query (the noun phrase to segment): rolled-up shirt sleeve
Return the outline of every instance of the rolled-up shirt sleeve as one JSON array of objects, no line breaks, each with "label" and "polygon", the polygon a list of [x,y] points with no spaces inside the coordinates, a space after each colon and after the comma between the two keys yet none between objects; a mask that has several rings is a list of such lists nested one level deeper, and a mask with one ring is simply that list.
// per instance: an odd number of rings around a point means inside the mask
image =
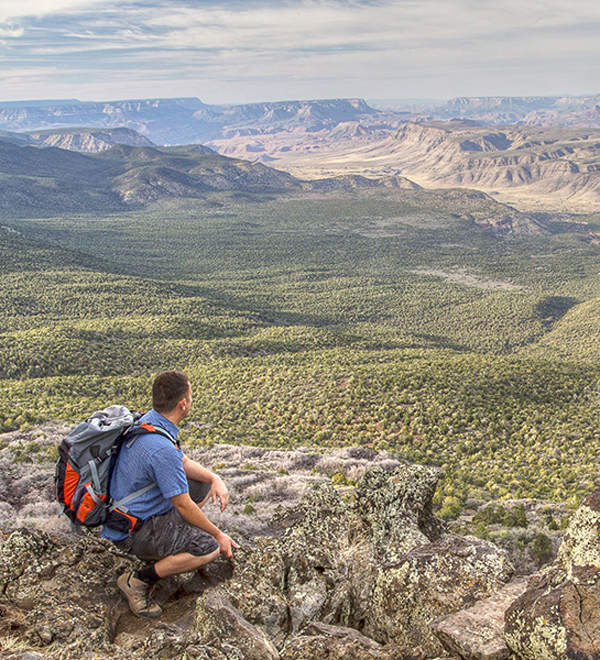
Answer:
[{"label": "rolled-up shirt sleeve", "polygon": [[173,446],[163,448],[155,452],[152,456],[151,463],[151,467],[154,477],[154,481],[157,485],[165,499],[169,499],[180,494],[187,493],[189,489],[186,475],[183,466],[182,453]]}]

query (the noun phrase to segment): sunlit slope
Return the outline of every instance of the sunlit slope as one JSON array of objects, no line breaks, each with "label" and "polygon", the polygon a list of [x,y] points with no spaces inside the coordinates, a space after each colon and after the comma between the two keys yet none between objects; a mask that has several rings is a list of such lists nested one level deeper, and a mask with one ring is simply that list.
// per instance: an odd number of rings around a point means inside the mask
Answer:
[{"label": "sunlit slope", "polygon": [[533,354],[581,361],[600,362],[600,298],[596,298],[577,305],[571,310],[557,323],[553,326],[552,330],[544,335],[536,345],[530,348],[529,353]]},{"label": "sunlit slope", "polygon": [[349,174],[361,174],[371,176],[402,175],[427,188],[470,188],[484,191],[504,200],[516,200],[518,208],[526,208],[526,201],[538,201],[554,211],[558,205],[576,212],[589,208],[597,209],[600,204],[599,144],[600,129],[515,126],[489,127],[466,121],[445,122],[407,122],[381,136],[358,132],[297,135],[287,134],[238,136],[214,141],[212,145],[223,153],[248,159],[269,157],[270,166],[288,171],[300,178]]},{"label": "sunlit slope", "polygon": [[564,199],[600,202],[600,177],[598,173],[598,146],[600,131],[552,128],[544,129],[513,127],[490,131],[489,128],[466,125],[461,122],[425,125],[406,124],[381,144],[365,151],[366,162],[395,162],[408,176],[412,175],[435,186],[470,187],[488,191],[522,188],[529,194]]}]

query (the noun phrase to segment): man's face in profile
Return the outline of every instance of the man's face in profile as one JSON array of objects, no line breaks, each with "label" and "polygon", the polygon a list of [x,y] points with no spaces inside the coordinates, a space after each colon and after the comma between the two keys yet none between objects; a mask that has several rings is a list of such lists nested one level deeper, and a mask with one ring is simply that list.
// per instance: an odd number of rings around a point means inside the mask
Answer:
[{"label": "man's face in profile", "polygon": [[190,384],[188,389],[188,393],[186,397],[186,405],[184,418],[188,416],[191,410],[192,404],[192,391],[191,384]]}]

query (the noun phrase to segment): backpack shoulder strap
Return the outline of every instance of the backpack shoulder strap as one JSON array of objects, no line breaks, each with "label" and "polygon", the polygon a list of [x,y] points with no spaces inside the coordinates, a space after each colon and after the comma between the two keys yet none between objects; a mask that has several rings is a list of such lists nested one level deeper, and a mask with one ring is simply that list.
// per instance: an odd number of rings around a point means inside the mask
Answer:
[{"label": "backpack shoulder strap", "polygon": [[[144,423],[132,427],[126,434],[125,446],[129,448],[138,437],[145,434],[154,433],[162,436],[168,439],[176,446],[180,448],[179,442],[168,433],[165,429],[149,424]],[[109,510],[112,511],[117,509],[126,513],[130,510],[125,505],[145,493],[159,486],[153,483],[146,486],[117,501],[112,503]]]},{"label": "backpack shoulder strap", "polygon": [[153,433],[160,435],[168,439],[178,448],[180,448],[179,442],[163,428],[148,423],[144,423],[133,427],[127,434],[126,447],[129,448],[138,436],[146,434]]},{"label": "backpack shoulder strap", "polygon": [[109,509],[111,512],[117,508],[125,513],[129,513],[129,509],[124,505],[128,503],[143,494],[157,487],[157,485],[153,483],[148,485],[141,489],[115,502],[113,502]]}]

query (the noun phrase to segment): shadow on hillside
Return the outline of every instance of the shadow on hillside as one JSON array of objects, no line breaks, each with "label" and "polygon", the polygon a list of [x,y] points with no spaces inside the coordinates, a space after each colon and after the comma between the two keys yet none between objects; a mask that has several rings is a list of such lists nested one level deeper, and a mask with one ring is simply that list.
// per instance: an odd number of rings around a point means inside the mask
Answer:
[{"label": "shadow on hillside", "polygon": [[535,307],[535,313],[539,316],[546,327],[550,328],[558,321],[572,308],[579,303],[574,297],[558,296],[550,296],[540,301]]}]

